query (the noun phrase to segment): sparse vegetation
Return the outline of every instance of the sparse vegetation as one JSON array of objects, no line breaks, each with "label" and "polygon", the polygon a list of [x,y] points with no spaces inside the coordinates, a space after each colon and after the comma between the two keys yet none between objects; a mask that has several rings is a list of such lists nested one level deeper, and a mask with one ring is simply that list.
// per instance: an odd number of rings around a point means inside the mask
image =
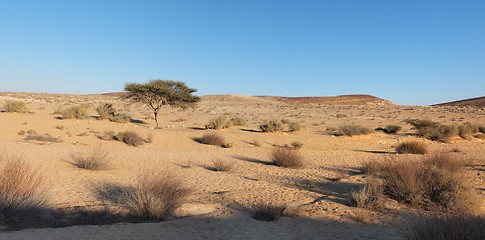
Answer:
[{"label": "sparse vegetation", "polygon": [[386,132],[385,130],[386,133],[392,133],[390,134],[396,133],[402,129],[402,127],[398,125],[387,125],[385,128]]},{"label": "sparse vegetation", "polygon": [[132,120],[128,115],[121,113],[116,113],[108,119],[110,120],[110,121],[118,123],[128,123]]},{"label": "sparse vegetation", "polygon": [[396,147],[396,151],[400,154],[426,154],[427,152],[427,146],[425,143],[417,141],[407,141],[401,143]]},{"label": "sparse vegetation", "polygon": [[220,135],[216,133],[206,133],[208,134],[204,134],[200,139],[200,142],[204,144],[211,145],[219,146],[223,146],[225,143],[224,138]]},{"label": "sparse vegetation", "polygon": [[156,128],[159,128],[158,117],[158,113],[163,106],[169,106],[173,108],[178,108],[185,109],[189,107],[193,107],[200,99],[198,96],[192,95],[198,90],[187,87],[186,83],[166,80],[152,80],[144,84],[132,83],[125,84],[125,91],[129,93],[127,98],[137,102],[145,103],[153,112],[156,123]]},{"label": "sparse vegetation", "polygon": [[213,169],[215,171],[229,172],[233,169],[234,163],[235,162],[232,162],[220,159],[216,159],[212,161],[214,166]]},{"label": "sparse vegetation", "polygon": [[463,138],[467,138],[476,133],[479,132],[479,127],[476,125],[469,122],[465,122],[464,124],[459,125],[457,129],[458,133],[459,136]]},{"label": "sparse vegetation", "polygon": [[372,131],[370,129],[359,125],[344,125],[339,127],[340,131],[343,135],[351,136],[368,134]]},{"label": "sparse vegetation", "polygon": [[214,118],[209,121],[205,126],[206,129],[211,129],[218,130],[231,127],[233,124],[233,122],[229,120],[229,118],[225,116],[219,116],[221,117]]},{"label": "sparse vegetation", "polygon": [[431,239],[448,240],[480,240],[485,239],[485,216],[457,214],[459,215],[444,215],[422,216],[412,221],[409,221],[400,228],[401,236],[403,240],[427,240]]},{"label": "sparse vegetation", "polygon": [[159,174],[152,174],[146,173],[139,177],[137,182],[134,186],[117,189],[118,193],[111,200],[127,209],[138,217],[155,220],[164,220],[164,218],[173,213],[174,210],[183,203],[187,196],[191,193],[190,189],[185,187],[182,181],[174,175],[167,172],[163,172]]},{"label": "sparse vegetation", "polygon": [[261,146],[261,143],[257,140],[255,139],[250,142],[248,143],[254,146],[259,147]]},{"label": "sparse vegetation", "polygon": [[3,106],[4,111],[6,112],[10,112],[25,113],[29,111],[25,102],[16,100],[5,100],[5,102]]},{"label": "sparse vegetation", "polygon": [[33,169],[20,157],[15,155],[9,155],[5,153],[0,153],[0,222],[3,224],[15,224],[25,218],[31,217],[30,214],[34,213],[36,209],[44,204],[46,199],[44,183],[44,179],[39,172]]},{"label": "sparse vegetation", "polygon": [[349,197],[350,205],[356,207],[371,210],[380,210],[384,209],[386,198],[387,198],[384,193],[384,189],[382,185],[379,181],[374,178],[369,178],[361,189],[357,191],[354,190],[350,192]]},{"label": "sparse vegetation", "polygon": [[432,211],[447,212],[471,212],[475,210],[479,204],[476,193],[473,188],[464,171],[465,162],[454,155],[443,153],[424,156],[423,159],[411,158],[408,156],[399,156],[380,162],[376,162],[367,169],[369,174],[382,180],[385,194],[391,198],[414,207]]},{"label": "sparse vegetation", "polygon": [[231,118],[230,121],[231,121],[233,126],[243,126],[247,123],[246,122],[243,118],[237,117],[233,118]]},{"label": "sparse vegetation", "polygon": [[62,139],[52,136],[48,134],[37,134],[34,132],[27,132],[26,136],[25,134],[24,136],[24,140],[31,141],[45,142],[56,143],[62,142]]},{"label": "sparse vegetation", "polygon": [[304,144],[301,142],[295,141],[291,143],[291,145],[294,149],[298,149],[302,148]]},{"label": "sparse vegetation", "polygon": [[85,119],[89,117],[89,116],[87,112],[87,107],[85,106],[75,106],[64,110],[62,110],[61,114],[63,119]]},{"label": "sparse vegetation", "polygon": [[120,132],[115,135],[114,138],[115,139],[122,142],[126,143],[128,145],[137,147],[138,146],[142,145],[147,141],[141,137],[138,133],[131,131],[123,131],[125,132]]},{"label": "sparse vegetation", "polygon": [[444,142],[448,142],[452,136],[456,135],[456,131],[455,127],[441,124],[440,123],[428,120],[409,119],[405,121],[414,126],[417,130],[419,135],[428,139],[435,141]]},{"label": "sparse vegetation", "polygon": [[300,168],[304,166],[304,160],[303,158],[298,151],[285,147],[276,147],[272,150],[270,160],[277,166],[288,168]]},{"label": "sparse vegetation", "polygon": [[115,140],[115,132],[113,131],[105,131],[103,134],[98,136],[99,139],[103,140],[107,140],[107,141],[111,140]]},{"label": "sparse vegetation", "polygon": [[266,121],[259,125],[259,129],[260,128],[262,132],[274,132],[283,131],[283,127],[282,123],[276,120],[272,120],[270,121]]},{"label": "sparse vegetation", "polygon": [[100,146],[99,146],[87,152],[78,152],[71,154],[71,163],[75,166],[79,168],[90,170],[100,170],[108,168],[110,156],[110,152],[104,149]]},{"label": "sparse vegetation", "polygon": [[100,119],[109,119],[114,116],[116,111],[115,110],[113,106],[113,104],[109,103],[105,103],[101,105],[99,105],[96,109],[96,110],[100,117]]},{"label": "sparse vegetation", "polygon": [[302,128],[302,124],[299,122],[290,122],[288,125],[288,130],[289,132],[293,132],[300,131]]},{"label": "sparse vegetation", "polygon": [[282,204],[262,203],[257,204],[252,206],[253,216],[254,219],[262,221],[273,221],[279,219],[280,217],[285,215],[285,212],[287,208],[287,206]]}]

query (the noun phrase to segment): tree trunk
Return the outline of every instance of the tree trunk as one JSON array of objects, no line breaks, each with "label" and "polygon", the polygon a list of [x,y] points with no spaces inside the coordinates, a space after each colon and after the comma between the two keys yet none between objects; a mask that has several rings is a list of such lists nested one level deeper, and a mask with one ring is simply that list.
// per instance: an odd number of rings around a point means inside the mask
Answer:
[{"label": "tree trunk", "polygon": [[156,123],[156,127],[158,130],[159,127],[157,115],[158,115],[158,111],[154,111],[154,116]]}]

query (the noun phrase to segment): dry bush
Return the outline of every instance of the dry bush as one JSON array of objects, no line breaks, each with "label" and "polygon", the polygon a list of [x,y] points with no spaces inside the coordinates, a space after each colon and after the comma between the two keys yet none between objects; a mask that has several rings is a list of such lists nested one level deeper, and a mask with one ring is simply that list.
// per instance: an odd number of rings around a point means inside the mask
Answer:
[{"label": "dry bush", "polygon": [[396,133],[402,129],[402,127],[398,125],[388,125],[384,128],[386,133]]},{"label": "dry bush", "polygon": [[44,204],[46,199],[45,194],[44,179],[39,172],[32,169],[29,165],[25,163],[21,157],[13,155],[8,155],[0,152],[0,224],[10,224],[15,223],[29,217],[30,214],[35,212],[35,210]]},{"label": "dry bush", "polygon": [[363,188],[358,191],[351,191],[349,195],[349,199],[350,205],[356,207],[371,210],[384,210],[385,206],[386,197],[384,193],[384,189],[381,183],[377,179],[373,178],[368,178]]},{"label": "dry bush", "polygon": [[109,117],[109,120],[113,122],[120,123],[128,123],[132,121],[131,117],[128,116],[128,115],[121,113],[115,113],[113,116]]},{"label": "dry bush", "polygon": [[350,136],[367,134],[371,133],[371,130],[369,128],[358,125],[344,125],[339,127],[341,133],[344,135]]},{"label": "dry bush", "polygon": [[109,103],[105,103],[101,105],[99,105],[96,109],[97,113],[100,115],[100,119],[108,119],[114,116],[116,111],[115,110],[113,106],[113,104]]},{"label": "dry bush", "polygon": [[391,198],[414,207],[426,210],[445,212],[469,212],[474,211],[479,203],[476,193],[467,176],[464,168],[465,162],[456,156],[445,153],[437,153],[420,159],[407,156],[395,156],[375,164],[368,174],[378,177],[382,180],[385,194]]},{"label": "dry bush", "polygon": [[248,143],[254,146],[259,147],[261,146],[261,143],[257,140],[255,139],[250,142]]},{"label": "dry bush", "polygon": [[183,182],[176,176],[167,172],[163,172],[159,174],[154,174],[146,173],[139,177],[137,182],[134,186],[118,189],[118,193],[114,197],[112,201],[119,204],[137,216],[143,218],[157,220],[162,220],[167,216],[173,213],[173,211],[183,203],[186,198],[192,191],[184,186]]},{"label": "dry bush", "polygon": [[428,150],[427,151],[427,146],[425,143],[417,141],[406,141],[408,142],[403,142],[396,147],[396,151],[400,154],[426,154]]},{"label": "dry bush", "polygon": [[115,132],[113,131],[105,131],[103,134],[98,136],[99,139],[104,140],[108,140],[106,141],[113,140],[115,139]]},{"label": "dry bush", "polygon": [[26,104],[22,101],[12,100],[5,100],[5,102],[3,106],[3,108],[6,112],[10,112],[25,113],[29,111]]},{"label": "dry bush", "polygon": [[302,148],[304,144],[302,142],[294,141],[296,142],[292,142],[291,145],[294,149],[298,149]]},{"label": "dry bush", "polygon": [[71,163],[75,166],[79,168],[90,170],[100,170],[108,168],[109,164],[109,161],[111,153],[107,150],[104,149],[100,146],[86,152],[78,152],[71,154]]},{"label": "dry bush", "polygon": [[479,132],[484,133],[485,133],[485,126],[481,125],[478,127]]},{"label": "dry bush", "polygon": [[232,121],[230,121],[228,117],[224,116],[219,116],[221,117],[214,118],[209,121],[205,126],[206,129],[211,129],[218,130],[231,127],[232,125]]},{"label": "dry bush", "polygon": [[234,162],[226,161],[221,159],[217,159],[212,161],[214,166],[212,169],[215,171],[229,172],[232,170],[235,163]]},{"label": "dry bush", "polygon": [[428,139],[435,141],[444,142],[448,142],[451,137],[456,135],[456,131],[455,127],[441,124],[440,123],[428,120],[409,119],[405,121],[412,125],[416,128],[419,135]]},{"label": "dry bush", "polygon": [[288,168],[300,168],[304,166],[304,161],[303,157],[299,154],[299,152],[289,148],[285,147],[276,147],[272,150],[270,160],[277,166]]},{"label": "dry bush", "polygon": [[28,141],[48,142],[53,143],[57,143],[62,142],[62,139],[55,137],[52,136],[48,134],[41,134],[31,133],[27,133],[27,135],[25,135],[24,139]]},{"label": "dry bush", "polygon": [[138,133],[131,131],[123,131],[125,132],[120,132],[115,135],[114,138],[119,141],[126,143],[128,145],[137,147],[138,146],[142,145],[146,142]]},{"label": "dry bush", "polygon": [[253,218],[257,220],[264,221],[273,221],[279,219],[280,217],[285,215],[285,212],[287,208],[287,205],[282,204],[264,203],[258,203],[260,204],[252,205],[251,209],[253,213]]},{"label": "dry bush", "polygon": [[221,135],[214,133],[206,133],[208,134],[204,134],[200,139],[200,142],[204,144],[211,145],[219,146],[223,146],[225,143],[224,139]]},{"label": "dry bush", "polygon": [[290,122],[288,125],[288,131],[290,132],[294,132],[299,131],[303,128],[301,123],[299,122]]},{"label": "dry bush", "polygon": [[463,138],[467,138],[471,135],[476,133],[479,132],[479,127],[476,125],[469,122],[465,122],[464,124],[459,125],[457,129],[458,133],[459,136]]},{"label": "dry bush", "polygon": [[422,216],[412,221],[407,222],[404,226],[400,227],[401,238],[404,240],[427,240],[431,239],[442,240],[481,240],[485,239],[485,216],[479,216],[458,214],[460,215],[454,215]]},{"label": "dry bush", "polygon": [[283,131],[283,127],[282,123],[276,120],[272,120],[270,121],[266,121],[259,125],[259,129],[260,128],[262,132],[274,132]]},{"label": "dry bush", "polygon": [[246,120],[242,118],[238,117],[234,117],[236,118],[231,118],[230,121],[231,122],[233,126],[244,126],[246,124]]},{"label": "dry bush", "polygon": [[64,110],[62,110],[61,114],[63,119],[85,119],[89,117],[89,116],[87,112],[87,107],[85,106],[75,106]]}]

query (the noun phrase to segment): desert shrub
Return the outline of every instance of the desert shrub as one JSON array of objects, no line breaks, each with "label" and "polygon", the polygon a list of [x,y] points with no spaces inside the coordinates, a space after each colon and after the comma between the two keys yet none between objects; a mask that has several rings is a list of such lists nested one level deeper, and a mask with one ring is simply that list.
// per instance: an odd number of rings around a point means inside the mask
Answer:
[{"label": "desert shrub", "polygon": [[113,106],[113,104],[109,103],[105,103],[101,105],[99,105],[96,109],[97,113],[100,115],[100,119],[109,119],[109,118],[114,116],[116,111],[115,110]]},{"label": "desert shrub", "polygon": [[224,138],[220,135],[215,133],[207,133],[209,134],[205,134],[199,139],[201,143],[209,145],[221,146],[225,144]]},{"label": "desert shrub", "polygon": [[379,177],[383,182],[384,190],[385,194],[391,198],[414,207],[426,210],[445,212],[469,212],[475,210],[478,203],[475,191],[464,171],[465,162],[456,156],[444,153],[432,154],[421,159],[413,158],[406,156],[396,156],[391,159],[377,163],[369,172],[370,175]]},{"label": "desert shrub", "polygon": [[114,138],[119,141],[126,143],[127,145],[134,146],[139,146],[145,143],[146,142],[138,133],[131,131],[123,131],[125,132],[120,132],[115,135]]},{"label": "desert shrub", "polygon": [[207,129],[211,129],[218,130],[231,127],[232,125],[232,121],[230,121],[228,117],[224,116],[219,116],[221,117],[214,118],[208,121],[210,122],[205,125],[206,130]]},{"label": "desert shrub", "polygon": [[31,141],[45,142],[56,143],[62,142],[62,139],[52,136],[48,134],[36,134],[35,132],[31,133],[28,132],[24,137],[24,140]]},{"label": "desert shrub", "polygon": [[384,209],[385,205],[386,197],[384,193],[384,189],[381,183],[377,180],[373,178],[368,178],[364,186],[360,190],[356,191],[354,190],[350,192],[349,197],[350,205],[356,207],[371,210],[380,210]]},{"label": "desert shrub", "polygon": [[222,145],[221,146],[221,147],[226,148],[232,148],[234,145],[235,144],[231,142],[227,142]]},{"label": "desert shrub", "polygon": [[128,115],[120,113],[115,113],[114,115],[109,117],[109,120],[113,122],[120,123],[127,123],[131,121],[131,119]]},{"label": "desert shrub", "polygon": [[259,203],[252,206],[251,208],[253,212],[253,218],[257,220],[264,221],[273,221],[279,219],[280,217],[285,215],[285,212],[288,206],[281,204],[263,203]]},{"label": "desert shrub", "polygon": [[90,170],[99,170],[107,168],[109,164],[110,152],[104,149],[100,146],[99,146],[87,152],[78,152],[71,154],[71,163],[75,166],[79,168]]},{"label": "desert shrub", "polygon": [[3,106],[3,109],[7,112],[12,112],[23,113],[28,112],[28,110],[27,106],[24,101],[10,100],[5,100],[5,102]]},{"label": "desert shrub", "polygon": [[292,142],[291,145],[294,149],[298,149],[302,148],[304,144],[302,142],[294,141],[296,142]]},{"label": "desert shrub", "polygon": [[255,139],[250,142],[248,143],[254,146],[259,147],[261,146],[261,143],[257,140]]},{"label": "desert shrub", "polygon": [[299,154],[299,152],[289,148],[285,147],[276,147],[272,150],[270,160],[277,166],[288,168],[300,168],[304,166],[304,161],[303,157]]},{"label": "desert shrub", "polygon": [[214,166],[213,169],[215,171],[219,171],[228,172],[232,170],[234,165],[234,162],[231,162],[220,159],[217,159],[212,161]]},{"label": "desert shrub", "polygon": [[270,121],[266,121],[259,125],[259,129],[260,128],[262,132],[274,132],[283,131],[283,127],[282,123],[276,120],[272,120]]},{"label": "desert shrub", "polygon": [[425,143],[417,141],[406,141],[408,142],[403,142],[399,144],[396,148],[396,151],[400,154],[426,154],[427,152],[427,146]]},{"label": "desert shrub", "polygon": [[29,217],[30,213],[34,213],[36,209],[44,204],[46,199],[45,195],[44,178],[23,160],[22,157],[0,153],[0,223],[7,224],[14,224],[24,219]]},{"label": "desert shrub", "polygon": [[466,138],[475,133],[479,132],[479,127],[476,125],[469,122],[465,122],[464,124],[459,125],[457,129],[459,137]]},{"label": "desert shrub", "polygon": [[85,119],[89,117],[89,116],[87,112],[87,107],[83,106],[75,106],[67,109],[63,110],[62,110],[61,114],[63,119]]},{"label": "desert shrub", "polygon": [[427,240],[431,239],[446,240],[480,240],[485,239],[485,216],[468,215],[460,214],[458,215],[444,215],[422,216],[417,219],[410,221],[405,224],[400,229],[401,238],[404,240]]},{"label": "desert shrub", "polygon": [[484,133],[485,133],[485,126],[482,125],[478,127],[479,132]]},{"label": "desert shrub", "polygon": [[419,135],[428,139],[435,141],[448,142],[450,138],[456,134],[456,129],[452,126],[440,124],[440,123],[428,120],[410,119],[406,120],[406,122],[412,125],[416,128]]},{"label": "desert shrub", "polygon": [[384,132],[389,133],[396,133],[402,129],[402,127],[398,125],[387,125],[385,128],[386,131]]},{"label": "desert shrub", "polygon": [[114,140],[115,138],[115,132],[113,131],[105,131],[103,134],[98,136],[99,139],[104,140]]},{"label": "desert shrub", "polygon": [[339,127],[340,131],[343,135],[351,136],[358,135],[368,134],[372,131],[370,129],[359,125],[344,125]]},{"label": "desert shrub", "polygon": [[281,123],[284,124],[289,124],[291,121],[288,119],[281,119]]},{"label": "desert shrub", "polygon": [[233,126],[244,126],[246,123],[245,119],[238,117],[234,117],[236,118],[231,118],[230,121],[231,122]]},{"label": "desert shrub", "polygon": [[288,130],[289,132],[293,132],[300,131],[302,128],[302,124],[299,122],[290,122],[288,125]]},{"label": "desert shrub", "polygon": [[133,186],[119,189],[117,196],[113,201],[119,204],[137,216],[143,218],[158,220],[162,220],[167,216],[173,213],[173,211],[183,203],[186,198],[191,192],[191,190],[185,187],[182,181],[174,175],[167,172],[163,172],[159,174],[152,174],[146,173],[139,177],[137,183]]}]

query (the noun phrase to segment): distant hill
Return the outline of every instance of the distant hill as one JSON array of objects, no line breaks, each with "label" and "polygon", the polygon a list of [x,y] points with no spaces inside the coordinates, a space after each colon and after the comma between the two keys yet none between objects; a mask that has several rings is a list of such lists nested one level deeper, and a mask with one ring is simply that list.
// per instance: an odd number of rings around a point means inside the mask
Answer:
[{"label": "distant hill", "polygon": [[353,95],[327,96],[313,97],[281,97],[261,96],[259,97],[266,98],[271,98],[275,100],[287,103],[294,104],[314,104],[337,105],[366,105],[370,104],[389,105],[395,105],[390,101],[370,95],[360,94],[355,94]]},{"label": "distant hill", "polygon": [[485,107],[485,95],[484,97],[480,97],[467,99],[449,102],[437,104],[431,105],[434,106],[470,106],[481,107]]},{"label": "distant hill", "polygon": [[[261,99],[270,100],[292,104],[313,104],[336,105],[366,105],[370,104],[387,105],[396,105],[390,101],[376,97],[371,95],[359,94],[355,94],[353,95],[327,96],[309,97],[293,97],[271,96],[254,96],[232,95],[211,95],[201,96],[206,100],[240,100]],[[104,93],[99,95],[109,96],[120,97],[128,95],[126,92],[114,92],[112,93]]]}]

